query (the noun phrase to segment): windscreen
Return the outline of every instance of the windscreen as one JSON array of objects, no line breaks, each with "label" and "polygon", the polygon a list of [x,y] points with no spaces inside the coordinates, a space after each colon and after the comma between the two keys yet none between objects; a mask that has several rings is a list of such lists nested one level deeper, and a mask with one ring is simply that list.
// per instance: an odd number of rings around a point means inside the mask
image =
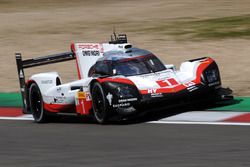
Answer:
[{"label": "windscreen", "polygon": [[166,68],[162,62],[155,56],[153,55],[149,55],[151,56],[146,56],[128,59],[124,59],[117,61],[114,63],[113,64],[113,71],[114,75],[120,75],[129,76],[146,74],[161,71],[166,69]]}]

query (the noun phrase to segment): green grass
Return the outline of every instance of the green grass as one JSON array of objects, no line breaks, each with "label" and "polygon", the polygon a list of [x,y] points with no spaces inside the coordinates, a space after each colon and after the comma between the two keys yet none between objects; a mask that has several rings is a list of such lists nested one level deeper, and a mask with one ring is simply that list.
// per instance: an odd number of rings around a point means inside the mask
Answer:
[{"label": "green grass", "polygon": [[194,21],[175,23],[178,24],[172,27],[176,30],[171,34],[179,36],[188,35],[190,36],[194,39],[215,39],[236,38],[249,38],[250,36],[250,15],[244,15],[242,16],[227,17],[212,19],[196,21]]},{"label": "green grass", "polygon": [[0,93],[0,106],[3,107],[21,107],[22,105],[21,94],[19,93]]},{"label": "green grass", "polygon": [[[125,27],[126,31],[135,32],[142,34],[147,34],[149,33],[154,35],[165,36],[171,36],[178,40],[212,40],[216,39],[239,38],[243,38],[250,39],[250,15],[242,15],[238,16],[226,17],[216,18],[212,19],[198,20],[194,18],[180,18],[176,20],[157,20],[138,22],[129,22],[130,26]],[[120,23],[121,27],[124,23]]]},{"label": "green grass", "polygon": [[219,111],[233,111],[246,112],[250,112],[250,97],[235,97],[234,100],[227,101],[217,102],[217,107],[211,108],[208,110],[214,111],[212,110]]}]

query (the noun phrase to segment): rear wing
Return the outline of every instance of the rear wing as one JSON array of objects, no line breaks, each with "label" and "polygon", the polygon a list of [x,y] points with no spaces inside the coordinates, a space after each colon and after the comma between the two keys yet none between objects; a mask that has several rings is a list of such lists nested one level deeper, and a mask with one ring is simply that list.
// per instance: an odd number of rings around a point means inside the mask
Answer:
[{"label": "rear wing", "polygon": [[25,82],[25,76],[24,69],[38,66],[56,63],[67,61],[75,59],[75,54],[74,56],[73,52],[64,52],[66,53],[62,53],[51,55],[34,58],[23,60],[22,61],[22,57],[21,53],[15,53],[16,62],[18,75],[20,87],[20,90],[22,99],[23,107],[22,109],[24,113],[29,113],[28,109],[27,100],[27,90]]}]

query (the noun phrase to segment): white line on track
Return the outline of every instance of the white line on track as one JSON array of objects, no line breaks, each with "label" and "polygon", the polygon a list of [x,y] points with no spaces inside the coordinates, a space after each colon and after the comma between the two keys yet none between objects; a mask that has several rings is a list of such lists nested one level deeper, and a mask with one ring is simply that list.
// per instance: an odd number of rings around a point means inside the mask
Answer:
[{"label": "white line on track", "polygon": [[32,115],[23,115],[25,116],[13,117],[0,117],[0,120],[34,120]]},{"label": "white line on track", "polygon": [[[148,122],[146,123],[159,124],[173,124],[192,125],[224,125],[243,126],[250,126],[250,121],[249,123],[245,122],[225,122],[217,120],[218,115],[217,114],[219,113],[214,113],[216,117],[213,118],[217,118],[215,120],[211,121],[211,119],[204,119],[202,120],[200,116],[200,112],[195,111],[191,115],[184,115],[186,114],[182,115],[185,117],[174,116],[166,118],[160,119],[162,120]],[[0,117],[0,120],[27,120],[32,121],[34,120],[32,115],[29,114],[25,114],[25,115],[17,117]],[[234,116],[234,112],[229,112],[230,114],[228,115],[232,116],[232,113]],[[201,119],[202,121],[198,121],[197,116]],[[207,113],[205,112],[204,115],[201,116],[204,117]],[[194,113],[196,113],[198,114],[196,117]],[[191,120],[190,118],[190,116],[192,115]],[[209,116],[211,117],[210,113]],[[241,114],[243,113],[238,113]],[[189,119],[186,118],[188,118],[189,116]],[[180,119],[181,118],[183,119]]]},{"label": "white line on track", "polygon": [[250,126],[250,123],[233,122],[199,122],[193,121],[195,122],[189,121],[164,121],[158,120],[160,121],[152,121],[147,123],[160,124],[179,124],[194,125],[226,125],[241,126]]},{"label": "white line on track", "polygon": [[246,113],[244,112],[236,112],[228,111],[224,112],[218,111],[191,111],[189,112],[181,113],[177,115],[172,116],[165,118],[164,118],[158,121],[170,121],[187,122],[221,122],[224,120],[237,116],[238,116]]}]

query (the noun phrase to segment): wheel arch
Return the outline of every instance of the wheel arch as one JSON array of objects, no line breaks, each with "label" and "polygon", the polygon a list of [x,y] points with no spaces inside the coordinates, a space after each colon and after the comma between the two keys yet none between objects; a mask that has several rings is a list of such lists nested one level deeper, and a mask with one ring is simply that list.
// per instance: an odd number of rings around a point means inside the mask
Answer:
[{"label": "wheel arch", "polygon": [[51,89],[50,88],[61,84],[61,79],[58,73],[56,72],[48,72],[46,73],[39,73],[31,76],[29,80],[34,81],[35,81],[39,88],[42,94],[43,94],[49,90],[47,89]]},{"label": "wheel arch", "polygon": [[[30,88],[33,83],[37,84],[37,85],[41,92],[40,84],[36,83],[40,81],[35,78],[34,80],[32,77],[26,82],[26,98],[27,110],[30,111],[30,107],[29,96]],[[61,85],[61,79],[58,74],[55,78],[55,84],[56,86]]]},{"label": "wheel arch", "polygon": [[93,79],[89,84],[89,90],[91,94],[93,87],[93,86],[95,82],[99,82],[98,81],[97,79]]}]

